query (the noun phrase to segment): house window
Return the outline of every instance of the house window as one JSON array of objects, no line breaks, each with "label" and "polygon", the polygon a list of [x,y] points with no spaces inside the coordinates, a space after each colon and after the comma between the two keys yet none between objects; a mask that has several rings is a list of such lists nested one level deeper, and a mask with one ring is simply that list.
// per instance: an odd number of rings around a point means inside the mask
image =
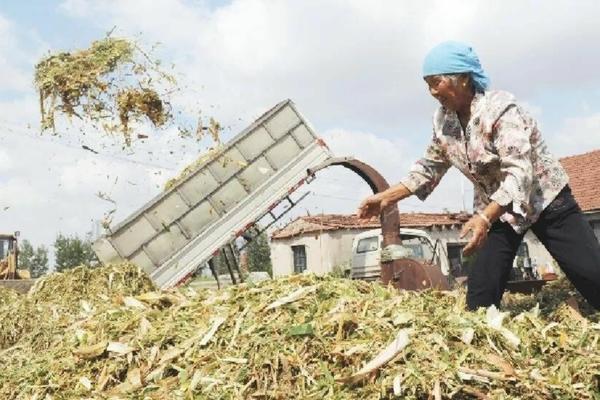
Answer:
[{"label": "house window", "polygon": [[590,224],[593,230],[596,237],[599,241],[600,243],[600,220],[596,220],[594,221],[590,221]]},{"label": "house window", "polygon": [[456,277],[467,276],[468,274],[469,259],[462,254],[462,250],[465,244],[453,243],[448,243],[447,248],[448,258],[450,266],[450,272],[452,276]]},{"label": "house window", "polygon": [[292,246],[293,256],[294,273],[301,273],[307,269],[306,254],[306,246],[302,245]]}]

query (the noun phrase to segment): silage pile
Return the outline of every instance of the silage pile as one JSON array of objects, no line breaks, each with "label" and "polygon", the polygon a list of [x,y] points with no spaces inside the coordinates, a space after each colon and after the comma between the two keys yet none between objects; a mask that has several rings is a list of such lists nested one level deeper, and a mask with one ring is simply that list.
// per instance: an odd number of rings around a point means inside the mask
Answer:
[{"label": "silage pile", "polygon": [[82,301],[95,302],[109,301],[111,297],[118,296],[141,294],[155,289],[154,285],[148,276],[135,265],[126,263],[95,268],[91,268],[84,266],[79,266],[61,273],[52,274],[37,281],[28,294],[28,298],[37,303],[47,303],[62,304],[66,306],[72,306]]},{"label": "silage pile", "polygon": [[[596,322],[598,315],[575,318],[565,304],[528,308],[536,302],[530,297],[518,296],[511,299],[509,307],[514,310],[530,309],[508,316],[493,309],[472,313],[464,312],[464,292],[400,292],[372,283],[302,275],[252,285],[243,284],[220,291],[195,291],[185,288],[178,291],[98,295],[69,314],[60,332],[54,332],[50,340],[39,341],[31,336],[0,352],[0,398],[13,399],[47,398],[224,399],[256,398],[293,399],[490,398],[562,398],[597,399],[600,380],[600,325]],[[556,290],[560,297],[569,290],[560,286],[547,288],[539,298],[548,300]],[[56,286],[57,297],[62,291]]]},{"label": "silage pile", "polygon": [[9,289],[1,288],[0,295],[0,348],[5,349],[14,345],[28,346],[33,350],[51,345],[55,339],[55,335],[62,335],[65,329],[78,319],[93,314],[97,307],[102,307],[125,295],[135,295],[154,290],[154,285],[145,273],[136,266],[126,263],[92,269],[83,266],[74,268],[63,273],[56,273],[38,280],[27,295],[22,295]]}]

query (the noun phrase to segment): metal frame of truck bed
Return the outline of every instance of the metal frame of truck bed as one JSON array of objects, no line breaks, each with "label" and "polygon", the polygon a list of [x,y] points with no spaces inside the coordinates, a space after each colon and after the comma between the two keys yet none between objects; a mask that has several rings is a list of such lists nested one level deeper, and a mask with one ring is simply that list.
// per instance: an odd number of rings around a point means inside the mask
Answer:
[{"label": "metal frame of truck bed", "polygon": [[309,123],[304,119],[289,99],[278,104],[227,143],[225,147],[208,159],[173,187],[157,196],[126,219],[111,229],[110,233],[97,240],[92,247],[103,263],[131,261],[145,270],[159,287],[164,288],[175,286],[209,260],[215,252],[238,236],[304,183],[307,177],[307,170],[329,159],[331,155],[324,142],[317,137]]}]

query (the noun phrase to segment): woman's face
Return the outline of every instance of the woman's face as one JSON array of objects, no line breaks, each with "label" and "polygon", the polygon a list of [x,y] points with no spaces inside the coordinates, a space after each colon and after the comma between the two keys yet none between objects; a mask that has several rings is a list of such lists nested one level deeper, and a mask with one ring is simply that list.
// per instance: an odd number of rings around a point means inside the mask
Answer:
[{"label": "woman's face", "polygon": [[424,78],[429,87],[430,94],[440,102],[442,106],[452,111],[459,111],[470,105],[470,101],[472,97],[472,92],[467,75],[459,75],[454,78],[444,75],[436,75],[434,76],[429,76]]}]

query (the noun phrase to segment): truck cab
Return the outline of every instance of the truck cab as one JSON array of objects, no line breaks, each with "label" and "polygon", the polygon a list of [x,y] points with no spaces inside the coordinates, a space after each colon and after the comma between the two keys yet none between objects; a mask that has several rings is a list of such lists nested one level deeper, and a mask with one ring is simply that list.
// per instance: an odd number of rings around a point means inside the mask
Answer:
[{"label": "truck cab", "polygon": [[[359,234],[354,238],[352,248],[352,254],[351,271],[350,275],[352,279],[373,280],[378,280],[381,274],[380,265],[381,248],[383,240],[381,229],[373,229]],[[444,248],[438,241],[434,241],[425,231],[417,229],[401,228],[400,235],[402,242],[402,246],[409,256],[409,258],[422,262],[432,263],[439,266],[444,275],[448,275],[449,271],[448,258]]]}]

